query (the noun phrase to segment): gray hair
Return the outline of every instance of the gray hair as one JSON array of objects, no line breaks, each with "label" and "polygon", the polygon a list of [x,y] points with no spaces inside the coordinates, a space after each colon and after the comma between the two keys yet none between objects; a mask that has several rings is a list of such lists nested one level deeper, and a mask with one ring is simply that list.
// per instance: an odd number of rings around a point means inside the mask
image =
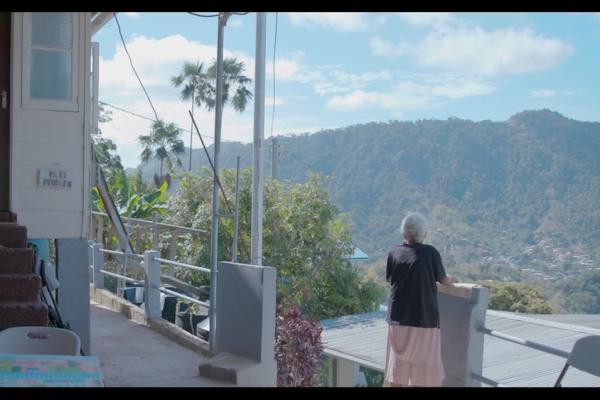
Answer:
[{"label": "gray hair", "polygon": [[401,226],[401,231],[405,239],[413,241],[417,243],[422,243],[425,238],[428,229],[427,222],[425,218],[422,214],[418,213],[413,213],[411,212],[406,215],[402,221]]}]

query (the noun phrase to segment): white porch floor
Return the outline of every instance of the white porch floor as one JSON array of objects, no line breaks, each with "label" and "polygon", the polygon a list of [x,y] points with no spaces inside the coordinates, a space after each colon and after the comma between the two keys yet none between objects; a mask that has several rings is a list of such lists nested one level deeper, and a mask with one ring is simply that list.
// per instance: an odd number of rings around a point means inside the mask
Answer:
[{"label": "white porch floor", "polygon": [[230,384],[198,376],[198,366],[210,359],[178,344],[166,337],[145,326],[132,321],[104,306],[92,301],[90,305],[91,309],[91,340],[92,354],[98,357],[107,387],[198,387],[235,386]]}]

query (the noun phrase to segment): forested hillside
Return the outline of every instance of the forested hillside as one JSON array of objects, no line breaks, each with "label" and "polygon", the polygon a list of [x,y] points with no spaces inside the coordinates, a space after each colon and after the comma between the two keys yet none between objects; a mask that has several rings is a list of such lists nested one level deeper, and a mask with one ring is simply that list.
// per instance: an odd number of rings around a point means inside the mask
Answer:
[{"label": "forested hillside", "polygon": [[[278,137],[281,152],[277,179],[305,182],[308,171],[317,171],[329,176],[332,198],[353,222],[353,241],[369,254],[372,261],[378,262],[390,247],[401,240],[398,228],[405,211],[420,211],[429,217],[431,228],[427,241],[439,247],[448,267],[486,276],[482,271],[492,269],[507,280],[527,279],[547,286],[565,279],[576,279],[584,273],[599,274],[600,254],[596,245],[600,239],[600,123],[575,121],[548,110],[520,112],[503,122],[462,120],[454,117],[446,120],[393,121],[386,123],[368,123],[310,134]],[[221,167],[235,167],[236,156],[241,156],[242,166],[251,166],[252,145],[224,142],[221,151]],[[195,170],[208,165],[203,149],[194,149]],[[270,139],[265,144],[265,173],[270,176]],[[577,311],[600,312],[600,305],[596,305]],[[143,172],[148,178],[155,172],[149,164]]]}]

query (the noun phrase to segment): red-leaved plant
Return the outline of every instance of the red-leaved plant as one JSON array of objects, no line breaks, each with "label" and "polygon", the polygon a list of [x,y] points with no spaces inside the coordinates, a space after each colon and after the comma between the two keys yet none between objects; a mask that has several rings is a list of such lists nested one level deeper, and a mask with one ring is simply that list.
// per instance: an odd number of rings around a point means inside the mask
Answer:
[{"label": "red-leaved plant", "polygon": [[323,349],[321,341],[321,328],[319,322],[305,319],[298,307],[294,306],[284,308],[277,306],[277,314],[275,352],[278,372],[277,383],[278,387],[305,387],[316,386],[317,378],[317,369],[321,360]]}]

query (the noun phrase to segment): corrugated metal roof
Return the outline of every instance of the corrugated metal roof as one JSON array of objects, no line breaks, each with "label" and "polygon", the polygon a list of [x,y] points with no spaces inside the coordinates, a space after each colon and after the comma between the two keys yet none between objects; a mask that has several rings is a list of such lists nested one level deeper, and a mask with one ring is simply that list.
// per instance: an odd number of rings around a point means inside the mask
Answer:
[{"label": "corrugated metal roof", "polygon": [[[529,387],[538,386],[546,387],[553,386],[565,363],[566,359],[487,335],[484,340],[483,376],[498,382],[502,385],[509,386]],[[359,364],[380,370],[384,369],[387,334],[387,324],[385,320],[385,311],[375,312],[320,321],[323,327],[322,339],[327,353],[339,357],[348,359]],[[570,352],[576,340],[587,335],[600,335],[600,330],[588,326],[568,324],[552,321],[547,321],[542,317],[489,310],[486,314],[486,328]],[[577,386],[600,387],[600,378],[570,367],[563,380],[563,386]],[[595,315],[577,315],[576,321],[595,324],[599,316]],[[589,316],[589,321],[584,320]]]}]

